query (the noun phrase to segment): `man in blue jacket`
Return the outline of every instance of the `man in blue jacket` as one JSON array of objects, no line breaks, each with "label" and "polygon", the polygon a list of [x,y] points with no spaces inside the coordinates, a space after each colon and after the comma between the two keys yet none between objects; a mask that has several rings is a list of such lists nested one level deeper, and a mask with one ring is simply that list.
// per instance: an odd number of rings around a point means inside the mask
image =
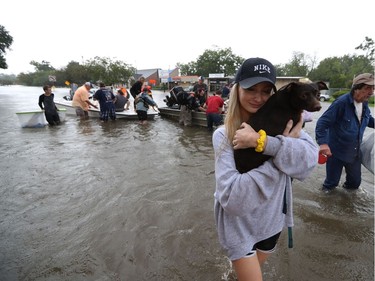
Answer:
[{"label": "man in blue jacket", "polygon": [[333,102],[318,120],[315,131],[316,136],[316,140],[320,148],[319,152],[326,155],[328,158],[326,165],[326,178],[323,184],[323,190],[328,191],[334,189],[339,183],[343,168],[345,168],[346,178],[343,187],[347,189],[358,189],[361,183],[361,160],[360,147],[366,127],[374,128],[374,119],[371,114],[368,104],[368,100],[374,93],[374,75],[369,73],[363,73],[354,78],[352,88],[350,92],[343,95]]}]

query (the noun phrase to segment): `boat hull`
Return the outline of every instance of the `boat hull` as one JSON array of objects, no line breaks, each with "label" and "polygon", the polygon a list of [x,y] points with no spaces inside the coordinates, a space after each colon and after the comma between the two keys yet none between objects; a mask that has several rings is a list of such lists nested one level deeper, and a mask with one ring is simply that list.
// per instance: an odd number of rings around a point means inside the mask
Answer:
[{"label": "boat hull", "polygon": [[[178,122],[179,121],[180,111],[181,110],[173,108],[167,107],[161,107],[160,109],[159,107],[160,115],[163,117],[168,118],[174,120]],[[207,127],[207,121],[206,114],[203,112],[192,111],[192,125],[204,127]]]},{"label": "boat hull", "polygon": [[[17,116],[20,124],[22,128],[40,128],[45,126],[49,123],[46,120],[44,112],[45,111],[39,110],[35,111],[21,112],[16,113]],[[58,115],[59,113],[60,120],[61,122],[65,121],[66,113],[67,110],[64,108],[59,108]]]},{"label": "boat hull", "polygon": [[[116,119],[123,119],[138,120],[138,116],[136,112],[134,110],[130,109],[131,110],[125,110],[121,112],[116,112]],[[76,116],[76,112],[74,106],[73,108],[72,103],[71,101],[67,101],[63,100],[65,101],[55,101],[55,104],[66,109],[67,116],[68,115],[72,115]],[[90,108],[88,112],[89,117],[100,118],[100,109]],[[148,119],[152,120],[153,119],[159,114],[158,112],[151,110],[150,109],[147,113],[148,115]]]}]

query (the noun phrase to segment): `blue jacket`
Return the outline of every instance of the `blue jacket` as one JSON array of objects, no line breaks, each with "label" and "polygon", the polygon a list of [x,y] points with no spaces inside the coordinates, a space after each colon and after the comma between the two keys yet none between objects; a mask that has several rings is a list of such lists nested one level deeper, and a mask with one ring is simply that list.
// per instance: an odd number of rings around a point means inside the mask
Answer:
[{"label": "blue jacket", "polygon": [[328,144],[333,155],[342,161],[349,163],[353,162],[360,154],[360,147],[366,127],[374,128],[374,119],[372,116],[367,102],[363,103],[362,119],[360,124],[355,111],[354,101],[351,92],[343,95],[333,102],[318,120],[315,130],[316,140],[319,145],[324,144]]}]

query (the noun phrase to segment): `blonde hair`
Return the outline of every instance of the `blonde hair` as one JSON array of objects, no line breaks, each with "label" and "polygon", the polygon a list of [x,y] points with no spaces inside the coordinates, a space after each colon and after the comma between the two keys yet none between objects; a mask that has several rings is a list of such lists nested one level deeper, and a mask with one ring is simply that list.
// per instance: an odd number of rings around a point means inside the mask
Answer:
[{"label": "blonde hair", "polygon": [[239,129],[242,122],[241,120],[240,107],[240,103],[238,95],[238,87],[239,87],[238,83],[235,83],[231,89],[228,107],[226,115],[224,122],[224,124],[229,142],[232,143],[233,141],[234,136],[237,130]]}]

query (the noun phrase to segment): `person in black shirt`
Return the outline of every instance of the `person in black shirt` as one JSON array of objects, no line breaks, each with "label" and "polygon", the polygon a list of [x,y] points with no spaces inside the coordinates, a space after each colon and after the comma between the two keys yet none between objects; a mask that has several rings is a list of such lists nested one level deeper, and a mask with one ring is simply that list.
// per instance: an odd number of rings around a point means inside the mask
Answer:
[{"label": "person in black shirt", "polygon": [[42,110],[44,110],[45,115],[46,119],[50,126],[58,125],[61,123],[60,120],[58,112],[57,113],[58,109],[56,106],[54,102],[54,95],[51,91],[51,87],[49,85],[45,85],[43,88],[44,92],[43,94],[39,96],[39,100],[38,104]]},{"label": "person in black shirt", "polygon": [[138,81],[134,83],[132,87],[130,88],[130,92],[134,99],[135,99],[136,96],[142,92],[143,85],[145,81],[145,78],[142,76],[141,76]]}]

